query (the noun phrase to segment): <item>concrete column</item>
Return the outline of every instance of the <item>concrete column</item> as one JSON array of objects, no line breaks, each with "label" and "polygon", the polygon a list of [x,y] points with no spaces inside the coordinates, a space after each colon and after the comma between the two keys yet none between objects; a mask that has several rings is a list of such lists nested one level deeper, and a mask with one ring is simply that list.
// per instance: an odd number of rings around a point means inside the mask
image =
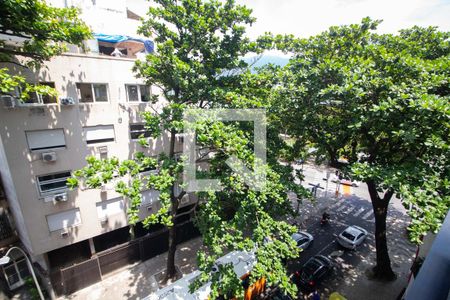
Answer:
[{"label": "concrete column", "polygon": [[95,256],[96,254],[95,248],[93,240],[93,238],[89,238],[88,242],[89,242],[90,249],[91,253],[91,256]]}]

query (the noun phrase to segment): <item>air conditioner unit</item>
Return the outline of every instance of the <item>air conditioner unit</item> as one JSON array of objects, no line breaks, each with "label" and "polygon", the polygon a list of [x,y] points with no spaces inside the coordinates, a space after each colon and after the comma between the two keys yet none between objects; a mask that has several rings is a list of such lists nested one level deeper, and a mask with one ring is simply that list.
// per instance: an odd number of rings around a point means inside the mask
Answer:
[{"label": "air conditioner unit", "polygon": [[52,162],[56,161],[57,157],[55,152],[46,152],[42,153],[42,161],[47,162]]},{"label": "air conditioner unit", "polygon": [[69,233],[67,229],[65,229],[61,231],[61,237],[63,238],[67,238],[69,235]]},{"label": "air conditioner unit", "polygon": [[75,105],[75,100],[71,97],[66,97],[64,98],[60,98],[60,104],[63,105]]},{"label": "air conditioner unit", "polygon": [[5,108],[13,108],[17,106],[16,98],[10,95],[1,95],[1,101],[2,101]]},{"label": "air conditioner unit", "polygon": [[61,194],[57,194],[53,196],[54,201],[57,202],[63,202],[67,201],[67,193],[59,193]]},{"label": "air conditioner unit", "polygon": [[97,147],[97,152],[100,154],[107,154],[108,152],[108,147],[106,146],[99,146],[101,147]]}]

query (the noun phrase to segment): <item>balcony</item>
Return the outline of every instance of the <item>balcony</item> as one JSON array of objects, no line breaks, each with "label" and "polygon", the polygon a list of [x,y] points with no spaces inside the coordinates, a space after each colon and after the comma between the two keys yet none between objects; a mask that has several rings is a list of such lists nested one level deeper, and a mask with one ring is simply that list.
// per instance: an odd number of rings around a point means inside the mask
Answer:
[{"label": "balcony", "polygon": [[148,54],[154,52],[154,45],[152,41],[147,39],[131,37],[124,35],[111,35],[99,33],[94,35],[94,39],[86,41],[84,43],[87,50],[83,51],[79,48],[75,46],[69,46],[69,53],[82,53],[90,55],[96,55],[108,57],[136,59],[143,59]]}]

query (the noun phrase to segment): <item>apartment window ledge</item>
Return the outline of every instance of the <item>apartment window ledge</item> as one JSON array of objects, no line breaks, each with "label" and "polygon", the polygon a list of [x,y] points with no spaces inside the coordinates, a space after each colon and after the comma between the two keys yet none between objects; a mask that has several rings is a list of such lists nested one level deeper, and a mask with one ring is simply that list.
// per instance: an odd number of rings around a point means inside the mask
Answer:
[{"label": "apartment window ledge", "polygon": [[127,102],[125,103],[133,106],[146,105],[153,104],[150,102]]},{"label": "apartment window ledge", "polygon": [[137,60],[137,58],[133,58],[119,57],[105,55],[95,54],[88,54],[72,53],[66,52],[68,53],[63,53],[62,56],[76,57],[85,58],[102,59],[109,60],[128,61],[133,62]]},{"label": "apartment window ledge", "polygon": [[116,144],[116,142],[115,141],[111,141],[109,142],[105,142],[91,143],[87,144],[88,149],[89,148],[93,148],[97,147],[106,146],[114,144]]},{"label": "apartment window ledge", "polygon": [[109,102],[79,102],[78,104],[81,106],[99,105],[111,105],[111,101],[107,101]]},{"label": "apartment window ledge", "polygon": [[18,102],[17,108],[32,108],[39,107],[37,108],[53,107],[57,107],[61,105],[58,103],[51,103],[47,104],[41,103],[24,103]]},{"label": "apartment window ledge", "polygon": [[[36,154],[37,156],[37,161],[42,161],[40,155],[44,154],[42,153],[52,152],[56,152],[63,151],[68,149],[66,145],[65,147],[60,147],[44,149],[36,150],[29,150],[29,153],[32,154]],[[34,160],[35,161],[30,161],[32,162],[36,161]]]}]

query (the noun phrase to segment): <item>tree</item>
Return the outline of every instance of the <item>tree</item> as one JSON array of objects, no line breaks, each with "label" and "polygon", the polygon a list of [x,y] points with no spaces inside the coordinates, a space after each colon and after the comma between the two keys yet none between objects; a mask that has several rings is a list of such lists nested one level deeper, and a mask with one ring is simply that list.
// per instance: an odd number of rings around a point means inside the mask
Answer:
[{"label": "tree", "polygon": [[[367,183],[375,216],[376,264],[373,270],[376,277],[391,279],[395,277],[391,268],[387,245],[386,230],[386,217],[389,203],[394,194],[401,198],[413,220],[409,228],[412,240],[416,242],[429,230],[436,231],[450,206],[449,189],[449,131],[450,105],[449,90],[450,54],[449,32],[439,32],[435,27],[424,28],[416,27],[400,31],[398,35],[385,34],[380,35],[373,32],[380,22],[365,18],[362,23],[348,26],[332,27],[327,31],[307,39],[299,39],[289,45],[296,52],[285,70],[282,86],[278,89],[279,111],[289,132],[300,141],[311,141],[318,149],[317,158],[329,160],[330,165],[340,168]],[[348,158],[348,166],[338,162],[341,156]]]},{"label": "tree", "polygon": [[[243,69],[247,66],[240,58],[250,51],[260,51],[257,42],[252,42],[244,37],[245,25],[254,21],[246,7],[235,5],[233,0],[223,2],[190,0],[180,1],[156,0],[156,6],[150,8],[147,19],[139,30],[141,34],[154,38],[157,45],[156,54],[148,55],[146,61],[137,61],[134,70],[148,84],[160,88],[164,99],[152,98],[155,103],[159,100],[163,107],[152,112],[142,112],[142,117],[154,137],[166,135],[170,141],[168,149],[157,157],[150,157],[148,151],[149,141],[144,138],[139,139],[143,151],[135,153],[133,160],[108,159],[104,160],[88,157],[86,167],[76,172],[68,182],[71,187],[83,184],[91,188],[97,188],[110,181],[116,181],[115,190],[129,200],[128,214],[130,225],[138,222],[139,206],[142,200],[141,192],[144,187],[159,191],[160,209],[143,220],[144,227],[157,223],[165,225],[169,232],[169,246],[166,279],[172,278],[175,274],[176,232],[179,205],[186,192],[178,193],[176,187],[178,183],[182,186],[183,157],[176,153],[176,135],[184,130],[183,114],[187,109],[230,108],[245,108],[264,107],[264,89],[255,89],[256,79]],[[295,294],[295,286],[290,283],[282,260],[298,256],[298,250],[290,236],[296,230],[281,219],[293,211],[287,196],[287,189],[280,177],[269,165],[254,163],[258,160],[252,153],[253,146],[252,135],[248,125],[235,122],[222,122],[212,119],[200,119],[194,124],[197,146],[207,151],[196,162],[206,161],[208,167],[198,172],[198,176],[219,179],[223,187],[222,191],[205,191],[197,193],[199,200],[193,211],[196,215],[195,221],[202,234],[204,244],[209,249],[198,254],[199,268],[204,272],[194,286],[212,281],[211,298],[215,299],[219,294],[236,296],[242,298],[244,293],[240,280],[235,275],[230,264],[220,266],[220,272],[211,274],[214,261],[228,251],[237,250],[255,251],[257,262],[251,273],[251,282],[264,277],[270,285],[279,285],[290,293]],[[257,173],[266,172],[266,184],[262,190],[253,190],[244,181],[244,177],[226,166],[225,161],[229,155],[234,155]],[[157,168],[159,173],[146,176],[139,175],[139,171],[148,168]]]},{"label": "tree", "polygon": [[[0,62],[14,64],[24,69],[37,68],[52,57],[60,54],[66,50],[66,44],[71,44],[82,46],[82,42],[91,36],[89,28],[78,16],[78,10],[74,8],[54,8],[39,0],[5,0],[0,2],[0,32],[5,38],[0,38]],[[49,94],[56,95],[56,91],[46,86],[26,84],[24,77],[20,74],[13,75],[8,73],[8,68],[0,68],[0,92],[5,94],[13,92],[15,88],[19,86],[23,87],[22,100],[27,100],[30,92],[38,92],[42,94]],[[8,42],[7,37],[11,37],[14,42]]]}]

